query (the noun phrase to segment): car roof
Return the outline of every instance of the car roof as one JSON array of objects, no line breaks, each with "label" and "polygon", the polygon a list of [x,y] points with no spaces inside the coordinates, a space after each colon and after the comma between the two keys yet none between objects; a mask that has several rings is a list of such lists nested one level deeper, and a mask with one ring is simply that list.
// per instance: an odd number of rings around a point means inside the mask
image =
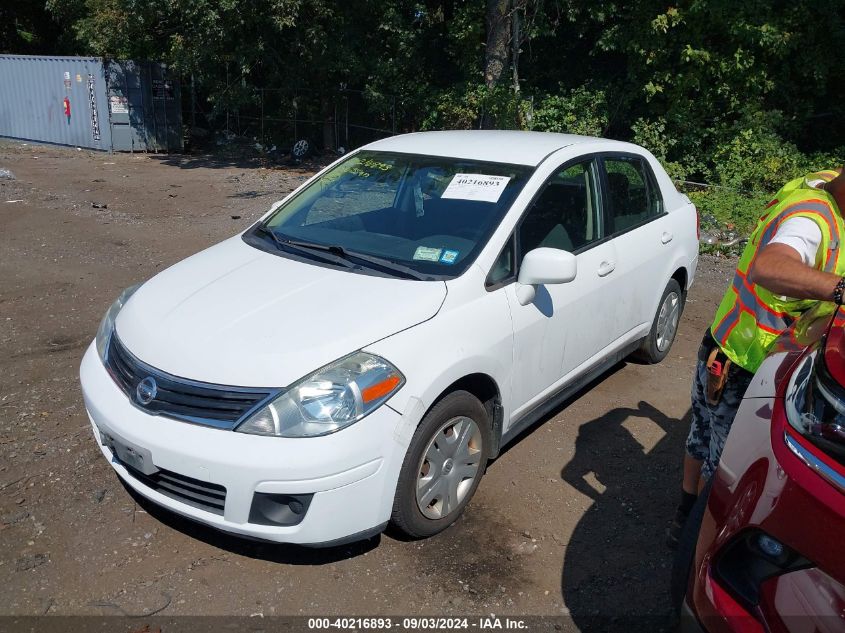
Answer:
[{"label": "car roof", "polygon": [[361,149],[450,157],[473,160],[537,166],[551,153],[568,146],[579,144],[585,153],[591,151],[591,146],[601,146],[602,150],[615,149],[621,151],[639,149],[638,146],[618,141],[579,135],[541,132],[506,130],[454,130],[411,133],[389,137],[366,145]]}]

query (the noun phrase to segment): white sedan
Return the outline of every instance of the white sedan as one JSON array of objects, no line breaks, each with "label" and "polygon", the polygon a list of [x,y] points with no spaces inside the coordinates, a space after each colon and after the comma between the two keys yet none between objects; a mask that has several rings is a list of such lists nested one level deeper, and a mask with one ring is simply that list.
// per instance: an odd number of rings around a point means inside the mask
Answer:
[{"label": "white sedan", "polygon": [[108,311],[81,365],[82,391],[97,443],[119,476],[140,495],[175,512],[224,531],[270,541],[328,545],[366,537],[382,531],[389,522],[412,537],[431,536],[453,523],[473,496],[488,463],[504,445],[593,378],[633,352],[652,363],[668,354],[697,264],[697,212],[649,152],[633,144],[571,135],[499,131],[457,131],[409,134],[374,142],[340,159],[303,184],[246,231],[178,263],[143,284],[124,291]]}]

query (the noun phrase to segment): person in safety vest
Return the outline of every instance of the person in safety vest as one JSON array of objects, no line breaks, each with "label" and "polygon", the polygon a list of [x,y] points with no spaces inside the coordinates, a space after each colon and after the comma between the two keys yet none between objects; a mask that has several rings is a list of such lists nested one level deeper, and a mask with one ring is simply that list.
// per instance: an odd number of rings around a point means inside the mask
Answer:
[{"label": "person in safety vest", "polygon": [[691,426],[686,443],[683,471],[682,498],[674,519],[667,531],[667,543],[676,546],[684,524],[698,494],[715,470],[738,407],[751,379],[775,341],[798,316],[820,301],[832,301],[841,305],[845,288],[845,249],[840,246],[845,237],[845,172],[843,168],[815,173],[790,181],[775,196],[758,222],[741,256],[731,285],[726,292],[700,346],[692,388]]}]

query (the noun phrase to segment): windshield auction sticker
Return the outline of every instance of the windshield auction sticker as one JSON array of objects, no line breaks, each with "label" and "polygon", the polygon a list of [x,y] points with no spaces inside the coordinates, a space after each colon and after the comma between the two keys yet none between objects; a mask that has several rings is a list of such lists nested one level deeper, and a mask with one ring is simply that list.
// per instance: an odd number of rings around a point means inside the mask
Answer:
[{"label": "windshield auction sticker", "polygon": [[438,248],[419,246],[414,253],[413,258],[415,260],[429,261],[436,262],[440,259],[441,255],[442,249]]},{"label": "windshield auction sticker", "polygon": [[488,202],[494,203],[498,201],[510,179],[509,177],[478,174],[459,174],[455,175],[441,195],[441,199],[457,199]]}]

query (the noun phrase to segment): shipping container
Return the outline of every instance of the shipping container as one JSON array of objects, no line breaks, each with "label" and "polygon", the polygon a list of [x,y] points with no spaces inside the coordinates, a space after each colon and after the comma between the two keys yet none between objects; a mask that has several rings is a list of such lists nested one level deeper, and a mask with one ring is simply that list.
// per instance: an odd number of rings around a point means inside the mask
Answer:
[{"label": "shipping container", "polygon": [[11,138],[111,151],[179,151],[183,149],[181,115],[181,98],[178,78],[163,63],[107,60],[101,58],[0,55],[0,136]]}]

